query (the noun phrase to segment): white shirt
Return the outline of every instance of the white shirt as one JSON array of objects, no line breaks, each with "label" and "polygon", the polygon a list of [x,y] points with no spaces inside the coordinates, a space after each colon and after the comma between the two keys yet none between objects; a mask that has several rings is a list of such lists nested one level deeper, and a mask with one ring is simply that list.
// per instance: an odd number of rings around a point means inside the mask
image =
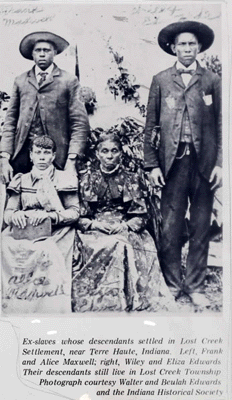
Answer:
[{"label": "white shirt", "polygon": [[40,81],[41,77],[40,73],[42,73],[46,72],[47,73],[46,80],[50,74],[51,75],[52,72],[54,67],[54,66],[53,62],[46,70],[41,70],[36,64],[35,67],[35,75],[38,83]]},{"label": "white shirt", "polygon": [[[197,68],[197,64],[196,59],[190,66],[186,67],[179,61],[176,62],[176,69],[182,69],[187,71],[190,70],[196,70]],[[186,87],[187,87],[190,81],[192,76],[190,74],[186,74],[184,73],[182,74],[181,75],[182,79]]]}]

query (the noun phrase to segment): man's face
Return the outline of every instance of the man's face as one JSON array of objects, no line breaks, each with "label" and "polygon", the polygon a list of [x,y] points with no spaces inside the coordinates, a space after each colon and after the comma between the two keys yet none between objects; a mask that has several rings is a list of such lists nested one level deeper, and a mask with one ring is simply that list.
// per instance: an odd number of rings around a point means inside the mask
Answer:
[{"label": "man's face", "polygon": [[43,70],[46,70],[53,62],[54,57],[56,54],[56,52],[54,48],[51,43],[41,41],[36,43],[32,52],[32,56],[35,63],[35,64]]},{"label": "man's face", "polygon": [[34,166],[38,168],[38,169],[42,171],[47,169],[53,162],[56,154],[50,149],[42,148],[35,145],[33,145],[32,149],[30,152],[30,158]]},{"label": "man's face", "polygon": [[195,35],[191,33],[186,32],[178,35],[175,40],[175,44],[171,45],[172,50],[176,55],[178,59],[183,65],[187,67],[193,63],[196,59],[198,53],[200,52],[201,46],[198,42],[198,41]]}]

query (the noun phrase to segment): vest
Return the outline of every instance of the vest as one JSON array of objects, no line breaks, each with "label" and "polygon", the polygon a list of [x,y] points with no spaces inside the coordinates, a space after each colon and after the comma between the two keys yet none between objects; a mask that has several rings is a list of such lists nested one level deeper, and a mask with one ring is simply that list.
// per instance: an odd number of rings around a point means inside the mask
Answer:
[{"label": "vest", "polygon": [[188,113],[187,106],[185,106],[184,114],[183,115],[181,131],[180,138],[180,142],[191,143],[192,143],[192,136]]},{"label": "vest", "polygon": [[38,102],[36,108],[33,118],[29,132],[29,139],[31,140],[36,136],[41,136],[45,134],[43,126],[40,115],[39,106]]}]

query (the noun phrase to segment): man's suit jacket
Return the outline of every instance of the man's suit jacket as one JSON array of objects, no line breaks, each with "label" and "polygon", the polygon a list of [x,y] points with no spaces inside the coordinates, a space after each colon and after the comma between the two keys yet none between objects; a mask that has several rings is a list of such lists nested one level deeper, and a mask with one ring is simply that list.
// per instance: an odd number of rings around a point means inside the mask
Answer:
[{"label": "man's suit jacket", "polygon": [[[197,161],[199,170],[204,177],[208,180],[215,165],[222,166],[222,148],[221,103],[221,83],[218,75],[210,71],[203,68],[197,62],[197,69],[195,75],[194,74],[186,88],[181,77],[175,66],[159,73],[153,79],[150,90],[148,102],[145,132],[144,154],[145,168],[151,168],[160,167],[165,177],[167,177],[176,155],[179,143],[183,116],[186,105],[188,110],[190,124],[194,146],[197,154]],[[151,141],[152,135],[152,131],[155,126],[160,126],[160,145],[158,151],[153,147]]]},{"label": "man's suit jacket", "polygon": [[41,119],[45,133],[49,135],[56,143],[57,147],[55,163],[58,168],[63,168],[69,153],[80,155],[83,153],[89,130],[89,124],[87,114],[84,106],[78,99],[78,95],[79,83],[76,77],[61,69],[55,65],[52,73],[43,84],[39,88],[35,75],[34,67],[29,71],[24,73],[15,79],[13,90],[5,120],[1,145],[1,150],[10,154],[13,161],[22,148],[27,137],[36,108],[38,101]]}]

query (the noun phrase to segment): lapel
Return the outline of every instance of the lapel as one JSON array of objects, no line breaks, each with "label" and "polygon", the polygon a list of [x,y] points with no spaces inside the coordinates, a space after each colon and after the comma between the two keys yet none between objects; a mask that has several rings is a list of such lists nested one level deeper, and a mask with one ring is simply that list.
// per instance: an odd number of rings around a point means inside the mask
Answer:
[{"label": "lapel", "polygon": [[186,89],[186,88],[182,79],[180,73],[179,74],[176,68],[176,62],[173,67],[171,69],[171,74],[174,82],[181,87],[181,88]]},{"label": "lapel", "polygon": [[40,89],[44,87],[49,85],[50,84],[54,81],[54,77],[60,75],[60,69],[56,66],[58,65],[54,64],[54,67],[52,72],[46,80],[44,81],[40,87]]},{"label": "lapel", "polygon": [[198,83],[198,81],[203,74],[204,69],[200,66],[199,62],[197,62],[197,67],[196,71],[194,75],[192,75],[191,79],[187,87],[186,86],[186,91],[190,89],[197,81]]},{"label": "lapel", "polygon": [[39,87],[35,74],[35,66],[28,72],[29,80],[28,78],[29,83],[33,85],[37,90],[39,90],[44,87],[50,84],[54,81],[54,77],[60,75],[60,69],[56,66],[58,65],[54,64],[54,68],[52,72],[49,76],[43,83],[40,87]]},{"label": "lapel", "polygon": [[197,61],[197,67],[196,72],[191,78],[187,87],[186,88],[180,74],[178,72],[176,68],[176,62],[174,65],[171,69],[171,74],[173,78],[173,81],[181,87],[186,91],[190,89],[199,79],[202,75],[204,70]]},{"label": "lapel", "polygon": [[35,74],[35,64],[32,69],[28,72],[28,82],[34,86],[38,91],[39,87]]}]

